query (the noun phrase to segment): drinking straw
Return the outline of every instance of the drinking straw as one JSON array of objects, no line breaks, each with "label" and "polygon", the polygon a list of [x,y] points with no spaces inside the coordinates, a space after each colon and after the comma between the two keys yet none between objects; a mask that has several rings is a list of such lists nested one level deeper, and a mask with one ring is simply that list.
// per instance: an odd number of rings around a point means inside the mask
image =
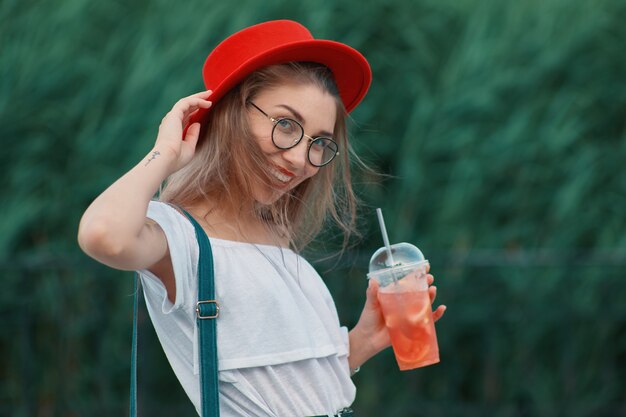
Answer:
[{"label": "drinking straw", "polygon": [[391,248],[388,237],[382,212],[381,208],[377,208],[376,210],[383,239],[386,249],[388,256],[388,261],[390,264],[386,265],[391,267],[395,265],[392,254]]}]

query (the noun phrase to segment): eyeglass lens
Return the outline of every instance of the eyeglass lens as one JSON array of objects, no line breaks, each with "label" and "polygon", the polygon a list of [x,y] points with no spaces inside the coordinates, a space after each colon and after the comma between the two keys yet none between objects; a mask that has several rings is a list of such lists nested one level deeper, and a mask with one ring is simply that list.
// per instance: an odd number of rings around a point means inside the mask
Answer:
[{"label": "eyeglass lens", "polygon": [[[276,146],[282,149],[288,149],[298,144],[304,135],[304,131],[301,125],[297,122],[290,119],[284,118],[276,121],[272,134],[273,141]],[[327,164],[336,156],[338,148],[335,142],[329,138],[322,137],[314,138],[308,149],[308,158],[311,164],[318,166],[322,166]]]}]

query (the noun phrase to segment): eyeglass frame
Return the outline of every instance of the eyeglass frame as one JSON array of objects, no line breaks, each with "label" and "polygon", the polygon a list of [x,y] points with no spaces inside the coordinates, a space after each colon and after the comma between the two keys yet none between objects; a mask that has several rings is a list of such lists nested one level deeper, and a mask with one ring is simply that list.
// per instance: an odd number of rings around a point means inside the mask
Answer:
[{"label": "eyeglass frame", "polygon": [[[303,125],[296,120],[286,117],[275,118],[270,116],[254,103],[250,100],[246,101],[260,112],[273,123],[273,126],[271,136],[272,142],[278,149],[285,150],[290,149],[298,145],[305,136],[309,141],[307,149],[307,159],[311,165],[319,168],[327,165],[335,159],[340,153],[338,150],[340,145],[332,138],[325,136],[312,137],[305,134]],[[282,147],[277,145],[274,139],[274,131],[278,123],[283,120],[287,120],[296,123],[300,128],[302,133],[299,139],[297,139],[290,147]],[[328,161],[320,165],[312,163],[310,156],[310,150],[314,141],[319,139],[326,139],[333,143],[337,149]]]}]

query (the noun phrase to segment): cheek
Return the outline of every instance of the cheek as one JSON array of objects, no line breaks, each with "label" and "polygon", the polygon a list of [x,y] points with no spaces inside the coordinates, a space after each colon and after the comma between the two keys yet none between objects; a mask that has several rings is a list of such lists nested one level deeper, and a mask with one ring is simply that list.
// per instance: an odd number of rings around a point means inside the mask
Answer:
[{"label": "cheek", "polygon": [[252,122],[249,125],[252,136],[251,140],[255,141],[262,150],[266,152],[274,147],[272,141],[271,136],[271,132],[272,131],[268,132],[266,126],[262,126],[260,123],[256,123]]},{"label": "cheek", "polygon": [[271,153],[275,148],[272,141],[271,136],[261,133],[257,132],[253,132],[253,139],[262,151],[266,153]]},{"label": "cheek", "polygon": [[307,179],[312,177],[318,173],[320,168],[316,167],[313,166],[307,163],[307,166],[305,172],[305,176]]}]

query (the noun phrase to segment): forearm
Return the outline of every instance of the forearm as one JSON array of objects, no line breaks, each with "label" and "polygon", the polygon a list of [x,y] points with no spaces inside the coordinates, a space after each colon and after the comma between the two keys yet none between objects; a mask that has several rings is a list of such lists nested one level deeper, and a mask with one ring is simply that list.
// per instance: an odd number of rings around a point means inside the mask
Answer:
[{"label": "forearm", "polygon": [[356,325],[349,333],[349,343],[350,347],[349,364],[351,369],[355,369],[390,345],[389,335],[387,330],[380,305],[377,298],[378,290],[378,283],[374,280],[369,280],[366,295],[366,302],[360,317]]},{"label": "forearm", "polygon": [[386,347],[386,345],[381,343],[361,330],[358,324],[349,333],[349,346],[350,350],[348,359],[350,369],[356,369],[360,367],[368,360]]},{"label": "forearm", "polygon": [[97,235],[104,246],[108,246],[107,250],[111,252],[117,251],[139,236],[145,221],[148,205],[163,181],[172,171],[172,154],[162,149],[154,148],[145,158],[98,196],[88,208],[82,217],[79,228],[79,241],[84,250],[88,236]]}]

